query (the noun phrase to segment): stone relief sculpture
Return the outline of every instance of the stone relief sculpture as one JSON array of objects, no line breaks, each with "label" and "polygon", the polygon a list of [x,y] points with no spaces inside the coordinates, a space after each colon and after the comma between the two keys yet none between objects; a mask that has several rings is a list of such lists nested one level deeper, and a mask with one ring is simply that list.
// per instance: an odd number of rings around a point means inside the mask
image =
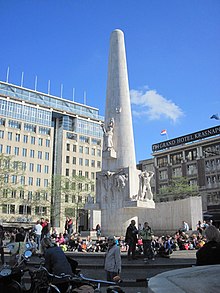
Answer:
[{"label": "stone relief sculpture", "polygon": [[103,184],[106,191],[109,190],[113,191],[112,190],[114,189],[121,190],[126,187],[126,181],[128,181],[128,174],[122,173],[120,173],[124,170],[120,170],[116,172],[108,171],[105,173],[101,175],[104,176]]},{"label": "stone relief sculpture", "polygon": [[144,171],[140,173],[139,178],[139,192],[138,199],[141,200],[153,200],[153,195],[151,190],[150,181],[154,174],[154,172],[148,171]]},{"label": "stone relief sculpture", "polygon": [[113,149],[114,145],[113,144],[113,138],[114,122],[114,118],[111,118],[109,123],[108,124],[107,128],[105,128],[103,124],[101,126],[103,130],[104,134],[104,145],[105,149],[103,149],[108,151],[112,149]]}]

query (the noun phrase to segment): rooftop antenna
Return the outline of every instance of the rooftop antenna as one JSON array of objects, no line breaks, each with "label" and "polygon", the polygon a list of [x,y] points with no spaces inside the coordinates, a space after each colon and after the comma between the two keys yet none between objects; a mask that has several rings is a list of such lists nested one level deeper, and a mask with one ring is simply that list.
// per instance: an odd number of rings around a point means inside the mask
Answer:
[{"label": "rooftop antenna", "polygon": [[24,76],[24,72],[22,72],[21,77],[21,85],[19,86],[23,87]]},{"label": "rooftop antenna", "polygon": [[35,77],[35,91],[37,91],[37,83],[38,79],[36,75]]},{"label": "rooftop antenna", "polygon": [[72,96],[74,102],[75,100],[75,88],[73,88],[72,92]]},{"label": "rooftop antenna", "polygon": [[8,84],[9,79],[9,75],[10,69],[8,65],[6,77],[6,81]]},{"label": "rooftop antenna", "polygon": [[48,95],[50,95],[50,80],[48,80]]},{"label": "rooftop antenna", "polygon": [[86,91],[84,91],[84,103],[86,106]]},{"label": "rooftop antenna", "polygon": [[63,96],[63,84],[61,84],[61,99]]}]

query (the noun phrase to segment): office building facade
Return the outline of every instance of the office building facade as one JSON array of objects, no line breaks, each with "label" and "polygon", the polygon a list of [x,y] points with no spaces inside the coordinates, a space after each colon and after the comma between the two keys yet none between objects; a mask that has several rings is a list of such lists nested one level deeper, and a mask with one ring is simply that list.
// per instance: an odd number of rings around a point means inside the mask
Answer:
[{"label": "office building facade", "polygon": [[2,221],[19,222],[33,222],[42,217],[51,219],[54,226],[63,227],[67,214],[75,220],[75,225],[82,226],[86,229],[86,219],[83,206],[87,199],[95,194],[95,184],[96,172],[101,170],[102,138],[103,134],[101,125],[104,119],[96,108],[74,102],[0,81],[0,156],[11,158],[11,162],[18,161],[21,166],[17,175],[13,172],[2,182],[0,217]]},{"label": "office building facade", "polygon": [[141,161],[139,165],[142,169],[148,169],[154,167],[155,176],[154,177],[155,181],[152,181],[152,187],[154,191],[155,199],[157,202],[164,201],[174,200],[185,197],[185,194],[179,195],[167,193],[167,188],[171,183],[174,180],[181,177],[186,177],[189,185],[195,191],[194,194],[199,194],[202,198],[202,203],[204,215],[207,215],[215,221],[219,223],[220,221],[220,126],[216,126],[208,129],[203,130],[180,137],[158,143],[152,146],[153,154],[154,159]]}]

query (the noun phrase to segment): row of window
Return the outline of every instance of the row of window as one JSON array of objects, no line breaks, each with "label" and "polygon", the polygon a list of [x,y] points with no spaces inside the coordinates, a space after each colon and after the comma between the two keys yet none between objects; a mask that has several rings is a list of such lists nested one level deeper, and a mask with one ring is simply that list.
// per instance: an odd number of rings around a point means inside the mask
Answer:
[{"label": "row of window", "polygon": [[[33,211],[32,210],[31,206],[25,205],[20,205],[16,206],[15,204],[2,204],[2,213],[5,214],[14,214],[27,215],[31,215]],[[36,206],[34,210],[34,213],[35,215],[46,216],[48,212],[48,208],[46,207]]]},{"label": "row of window", "polygon": [[[20,133],[7,132],[7,138],[9,141],[13,141],[13,140],[17,142],[30,143],[33,145],[38,144],[36,145],[40,146],[50,147],[50,139],[37,138],[34,136],[24,135],[18,134]],[[3,139],[5,138],[5,134],[4,130],[0,130],[0,138]]]},{"label": "row of window", "polygon": [[76,141],[78,141],[82,143],[85,143],[95,145],[101,146],[101,139],[86,137],[88,136],[79,135],[79,139],[78,136],[78,135],[74,133],[67,132],[66,134],[66,138],[69,139]]},{"label": "row of window", "polygon": [[[11,183],[15,184],[19,184],[23,186],[26,185],[33,186],[35,180],[35,186],[40,187],[48,187],[49,185],[49,179],[43,179],[39,178],[27,177],[23,175],[19,176],[15,175],[12,175],[11,178]],[[7,174],[4,178],[4,183],[10,183],[10,179],[8,175]]]},{"label": "row of window", "polygon": [[77,145],[74,144],[72,145],[68,143],[66,145],[66,150],[69,151],[77,152],[78,151],[80,153],[89,154],[87,155],[91,154],[92,156],[96,156],[101,157],[101,149],[90,148],[86,146],[79,145],[77,150]]},{"label": "row of window", "polygon": [[23,190],[18,190],[14,189],[14,190],[7,189],[3,189],[2,193],[2,197],[5,198],[15,198],[26,199],[29,201],[35,200],[38,201],[48,201],[49,196],[48,193],[49,192],[43,192],[35,191],[37,192],[30,191],[26,192]]},{"label": "row of window", "polygon": [[[71,158],[70,156],[66,156],[66,163],[68,164],[73,163],[71,164],[76,165],[78,163],[79,166],[95,167],[100,168],[101,168],[101,161],[98,161],[86,159],[73,157]],[[78,162],[76,161],[78,160]],[[69,176],[68,174],[67,176]]]},{"label": "row of window", "polygon": [[[4,153],[7,155],[13,155],[27,157],[29,152],[29,157],[32,158],[36,158],[40,159],[49,160],[50,156],[49,152],[35,151],[37,150],[29,149],[25,148],[13,147],[9,145],[3,146],[3,144],[0,144],[0,153]],[[5,147],[5,152],[4,150]]]}]

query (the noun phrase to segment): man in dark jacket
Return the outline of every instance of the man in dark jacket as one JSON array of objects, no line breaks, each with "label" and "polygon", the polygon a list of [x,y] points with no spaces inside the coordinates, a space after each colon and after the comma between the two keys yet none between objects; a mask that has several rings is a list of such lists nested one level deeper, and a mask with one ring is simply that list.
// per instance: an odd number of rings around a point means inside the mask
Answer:
[{"label": "man in dark jacket", "polygon": [[132,259],[136,259],[135,254],[137,239],[138,230],[135,225],[136,224],[135,220],[131,220],[131,222],[129,226],[127,228],[126,232],[125,241],[128,245],[129,246],[128,251],[128,260],[130,260],[130,254],[132,254]]},{"label": "man in dark jacket", "polygon": [[207,265],[220,264],[220,233],[218,229],[214,226],[210,226],[206,228],[205,233],[207,239],[207,243],[203,244],[205,245],[199,249],[196,254],[197,260],[196,265]]}]

